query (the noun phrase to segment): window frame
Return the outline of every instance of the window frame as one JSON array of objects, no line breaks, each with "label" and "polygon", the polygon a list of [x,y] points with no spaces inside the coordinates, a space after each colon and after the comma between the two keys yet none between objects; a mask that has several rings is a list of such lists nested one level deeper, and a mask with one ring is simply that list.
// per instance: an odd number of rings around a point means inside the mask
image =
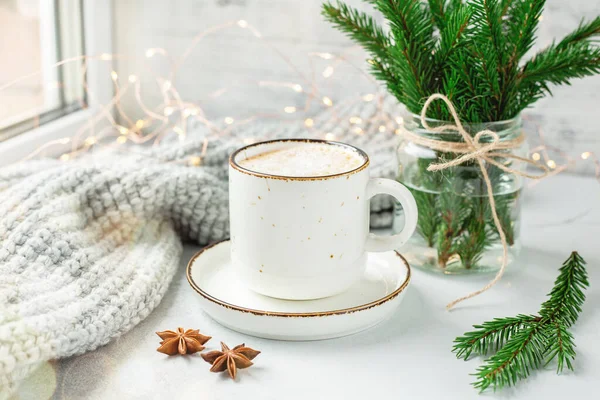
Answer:
[{"label": "window frame", "polygon": [[[102,107],[110,102],[113,96],[113,85],[110,74],[113,69],[112,61],[100,60],[95,60],[87,64],[86,83],[93,96],[87,97],[87,108],[74,111],[42,125],[1,142],[0,143],[0,167],[22,160],[44,144],[64,138],[73,136],[84,124],[92,119],[101,111]],[[91,56],[98,56],[102,54],[112,54],[112,1],[83,0],[83,34],[84,54]],[[45,150],[46,156],[56,156],[70,150],[72,143],[57,143]],[[101,129],[104,127],[97,124],[95,129]]]}]

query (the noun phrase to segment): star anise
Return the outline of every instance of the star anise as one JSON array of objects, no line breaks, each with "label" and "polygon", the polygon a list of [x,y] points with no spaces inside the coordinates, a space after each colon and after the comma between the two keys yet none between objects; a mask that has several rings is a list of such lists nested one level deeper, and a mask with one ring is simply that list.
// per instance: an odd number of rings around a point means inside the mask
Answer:
[{"label": "star anise", "polygon": [[192,354],[205,349],[204,344],[212,337],[200,334],[198,329],[191,329],[185,330],[179,326],[177,332],[169,330],[155,333],[163,340],[160,342],[161,346],[156,351],[169,355],[174,355],[178,353],[182,355],[187,354]]},{"label": "star anise", "polygon": [[245,344],[238,345],[231,350],[225,343],[221,342],[222,351],[213,351],[201,354],[202,358],[213,365],[210,370],[212,372],[221,372],[227,370],[232,379],[236,379],[237,368],[241,369],[248,368],[254,364],[250,361],[260,354],[260,351],[255,350],[245,346]]}]

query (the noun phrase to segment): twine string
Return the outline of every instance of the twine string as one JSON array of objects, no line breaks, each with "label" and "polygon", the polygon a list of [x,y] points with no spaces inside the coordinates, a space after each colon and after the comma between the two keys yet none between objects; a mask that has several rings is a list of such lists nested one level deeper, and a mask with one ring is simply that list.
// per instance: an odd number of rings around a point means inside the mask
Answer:
[{"label": "twine string", "polygon": [[[473,138],[465,129],[452,102],[444,95],[436,93],[428,98],[421,111],[420,119],[424,128],[431,132],[438,133],[456,132],[461,135],[463,142],[452,142],[435,139],[426,138],[403,129],[403,133],[407,139],[418,145],[438,151],[457,153],[462,155],[450,161],[433,163],[428,166],[427,171],[439,171],[463,164],[468,161],[477,160],[486,188],[494,224],[498,232],[503,249],[501,267],[494,278],[486,285],[480,289],[457,299],[447,304],[446,309],[449,310],[462,301],[472,298],[486,291],[492,287],[500,280],[504,273],[508,262],[508,246],[505,234],[497,213],[492,184],[486,169],[486,163],[491,164],[508,173],[532,179],[542,179],[549,174],[548,168],[544,165],[523,157],[509,153],[497,152],[503,150],[517,149],[525,140],[524,133],[513,139],[502,141],[497,133],[487,129],[478,131]],[[454,120],[454,125],[449,124],[433,127],[429,125],[426,115],[431,103],[436,100],[444,101]],[[542,174],[531,174],[512,168],[507,165],[496,160],[499,157],[529,164],[541,170]]]}]

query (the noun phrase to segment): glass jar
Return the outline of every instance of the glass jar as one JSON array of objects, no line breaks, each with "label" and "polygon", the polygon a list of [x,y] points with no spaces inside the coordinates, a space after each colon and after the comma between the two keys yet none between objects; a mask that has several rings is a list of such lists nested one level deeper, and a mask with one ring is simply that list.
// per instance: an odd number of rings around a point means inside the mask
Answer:
[{"label": "glass jar", "polygon": [[[503,251],[501,241],[493,220],[485,183],[477,160],[467,161],[459,165],[438,171],[426,171],[429,164],[453,160],[462,154],[436,151],[418,144],[403,136],[397,152],[399,166],[397,179],[413,193],[419,209],[417,229],[411,240],[400,250],[412,265],[447,274],[454,274],[497,271],[501,266]],[[519,229],[523,178],[505,171],[489,163],[484,162],[492,187],[498,215],[507,239],[509,250],[509,265],[520,251]],[[522,122],[519,116],[510,120],[487,123],[464,124],[465,130],[473,136],[480,131],[486,129],[496,132],[502,142],[517,138],[522,132]],[[463,142],[461,135],[453,131],[437,133],[424,128],[418,115],[409,114],[404,116],[404,128],[414,134],[425,138],[443,141]],[[521,171],[525,168],[525,163],[506,157],[495,157],[495,160],[513,169]],[[493,151],[497,153],[509,153],[527,158],[528,150],[524,141],[518,148]],[[402,209],[397,204],[395,214],[393,229],[398,232],[403,225]],[[433,127],[452,123],[443,121],[428,119],[428,124]],[[481,144],[492,140],[488,135],[480,140]]]}]

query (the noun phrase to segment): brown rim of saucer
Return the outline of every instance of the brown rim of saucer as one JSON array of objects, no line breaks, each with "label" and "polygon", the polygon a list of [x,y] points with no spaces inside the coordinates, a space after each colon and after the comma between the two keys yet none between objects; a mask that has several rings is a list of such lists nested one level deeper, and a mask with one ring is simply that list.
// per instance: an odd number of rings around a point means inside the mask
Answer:
[{"label": "brown rim of saucer", "polygon": [[223,301],[209,294],[200,288],[191,277],[191,272],[194,261],[206,251],[218,245],[228,241],[231,239],[226,239],[214,243],[205,247],[194,255],[187,264],[186,271],[186,277],[191,287],[199,294],[206,299],[220,306],[236,311],[262,316],[287,317],[315,317],[337,315],[347,314],[370,309],[383,304],[396,297],[405,290],[409,283],[411,278],[411,268],[407,261],[398,251],[394,251],[396,255],[400,258],[407,271],[406,277],[404,281],[396,290],[382,298],[369,303],[349,308],[336,310],[307,313],[272,312],[242,307]]},{"label": "brown rim of saucer", "polygon": [[[370,162],[368,154],[362,150],[354,146],[345,143],[318,139],[294,138],[290,139],[278,139],[258,142],[243,147],[233,152],[228,160],[231,167],[242,173],[259,177],[274,179],[300,181],[323,180],[345,176],[349,177],[351,175],[360,172],[369,166]],[[348,148],[354,150],[363,157],[364,161],[360,166],[352,170],[330,175],[304,177],[277,175],[258,172],[244,168],[235,161],[236,156],[241,152],[253,147],[268,144],[277,143],[280,142],[318,143]]]}]

